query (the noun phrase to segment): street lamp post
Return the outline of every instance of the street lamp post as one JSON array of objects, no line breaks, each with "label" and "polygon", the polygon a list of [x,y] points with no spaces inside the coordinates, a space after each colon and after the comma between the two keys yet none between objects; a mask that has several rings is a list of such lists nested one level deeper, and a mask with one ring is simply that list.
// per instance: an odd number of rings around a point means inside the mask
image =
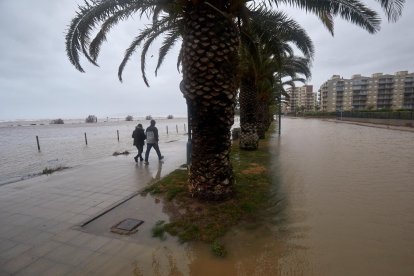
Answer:
[{"label": "street lamp post", "polygon": [[279,137],[281,134],[281,94],[278,98],[279,108],[278,112],[279,114],[279,118],[278,131]]}]

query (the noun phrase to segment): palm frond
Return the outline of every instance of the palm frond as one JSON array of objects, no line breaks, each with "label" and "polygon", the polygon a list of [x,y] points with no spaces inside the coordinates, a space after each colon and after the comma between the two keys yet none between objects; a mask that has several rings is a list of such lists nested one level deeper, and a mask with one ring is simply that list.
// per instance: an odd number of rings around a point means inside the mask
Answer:
[{"label": "palm frond", "polygon": [[384,10],[385,10],[388,20],[393,22],[397,21],[400,16],[402,15],[402,11],[405,3],[405,0],[377,0],[375,1],[380,2],[381,5]]},{"label": "palm frond", "polygon": [[126,19],[138,10],[134,7],[132,7],[125,10],[121,10],[117,12],[106,20],[102,25],[100,30],[92,41],[89,46],[89,53],[93,60],[96,62],[97,58],[99,54],[102,43],[106,40],[106,37],[111,28],[115,25],[121,21]]},{"label": "palm frond", "polygon": [[[334,16],[339,16],[343,19],[351,22],[361,27],[371,33],[377,32],[380,28],[380,18],[376,12],[357,0],[328,0],[324,1],[314,0],[267,0],[267,6],[277,6],[281,4],[286,4],[290,6],[304,10],[307,12],[315,14],[320,18],[324,18],[323,23],[328,23],[325,18],[329,18],[329,15]],[[329,23],[330,24],[325,26],[333,33],[330,29],[334,25]],[[387,0],[376,0],[383,2],[388,2]],[[394,0],[400,2],[405,0]],[[392,6],[389,3],[388,6]]]},{"label": "palm frond", "polygon": [[175,28],[172,30],[167,34],[162,46],[160,47],[159,52],[159,56],[157,64],[155,71],[155,75],[157,75],[157,72],[165,58],[170,49],[174,46],[176,41],[180,39],[181,35],[180,30],[179,32],[178,28]]},{"label": "palm frond", "polygon": [[147,29],[143,31],[133,40],[128,48],[125,52],[124,57],[118,69],[118,77],[121,82],[122,82],[122,74],[125,66],[128,61],[132,55],[134,53],[141,43],[143,41],[151,34],[152,30],[151,28],[147,28]]}]

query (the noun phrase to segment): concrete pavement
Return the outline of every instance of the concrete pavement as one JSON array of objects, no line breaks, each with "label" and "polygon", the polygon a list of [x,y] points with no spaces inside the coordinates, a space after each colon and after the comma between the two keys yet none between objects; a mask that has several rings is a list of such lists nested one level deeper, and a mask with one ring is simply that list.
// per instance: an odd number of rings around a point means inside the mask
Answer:
[{"label": "concrete pavement", "polygon": [[[47,176],[41,176],[0,187],[0,275],[141,275],[145,270],[138,261],[149,254],[155,255],[147,249],[161,248],[158,240],[148,237],[149,229],[154,225],[146,224],[145,237],[135,238],[113,234],[103,235],[85,231],[81,225],[125,201],[154,180],[167,174],[186,162],[185,141],[175,141],[160,146],[165,159],[163,163],[159,164],[154,151],[150,156],[150,165],[145,167],[143,163],[134,164],[132,153],[128,156],[109,157],[104,160],[54,173]],[[146,265],[151,266],[151,257]],[[100,229],[105,233],[110,230]],[[157,216],[152,212],[155,221]],[[160,209],[158,215],[162,214]]]}]

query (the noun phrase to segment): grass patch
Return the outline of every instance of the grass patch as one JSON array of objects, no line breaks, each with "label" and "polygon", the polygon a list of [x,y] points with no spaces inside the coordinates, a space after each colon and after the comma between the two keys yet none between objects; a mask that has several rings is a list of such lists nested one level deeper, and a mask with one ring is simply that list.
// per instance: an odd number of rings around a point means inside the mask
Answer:
[{"label": "grass patch", "polygon": [[53,173],[54,172],[63,170],[68,168],[69,167],[59,166],[58,167],[52,168],[45,167],[42,172],[41,174],[43,174],[44,176],[44,174],[48,175]]},{"label": "grass patch", "polygon": [[220,257],[225,257],[227,255],[227,251],[224,246],[224,245],[219,242],[216,239],[211,245],[211,250],[215,256]]},{"label": "grass patch", "polygon": [[181,242],[198,241],[209,243],[213,254],[223,258],[227,253],[224,245],[219,242],[220,238],[225,235],[230,228],[242,222],[256,223],[260,213],[270,206],[270,194],[271,179],[269,174],[270,154],[268,147],[268,140],[262,140],[259,149],[255,151],[239,151],[238,142],[234,142],[231,156],[235,181],[234,188],[235,193],[233,198],[222,202],[216,202],[200,201],[191,197],[187,188],[187,181],[188,175],[187,170],[178,169],[159,181],[146,188],[142,194],[160,195],[164,199],[166,209],[170,215],[170,223],[160,222],[155,225],[152,232],[154,237],[164,237],[165,232],[177,237]]},{"label": "grass patch", "polygon": [[160,240],[164,240],[166,239],[165,234],[165,230],[164,226],[165,222],[161,220],[159,220],[151,230],[152,234],[152,237],[156,237],[162,239]]}]

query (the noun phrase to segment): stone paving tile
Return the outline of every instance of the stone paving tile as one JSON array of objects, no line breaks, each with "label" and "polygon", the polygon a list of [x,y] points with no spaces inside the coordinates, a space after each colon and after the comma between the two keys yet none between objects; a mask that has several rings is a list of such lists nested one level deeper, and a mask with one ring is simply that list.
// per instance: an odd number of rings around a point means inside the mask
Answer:
[{"label": "stone paving tile", "polygon": [[55,265],[55,263],[49,260],[42,258],[40,258],[35,261],[15,274],[17,276],[29,276],[40,275],[44,275],[44,273]]},{"label": "stone paving tile", "polygon": [[76,236],[80,234],[80,232],[76,230],[69,229],[65,231],[60,232],[51,239],[54,240],[58,242],[66,243],[67,242]]},{"label": "stone paving tile", "polygon": [[[102,268],[105,264],[110,263],[113,259],[113,257],[109,255],[101,253],[95,252],[87,258],[85,260],[77,269],[74,273],[74,275],[100,275],[95,273],[97,271]],[[101,274],[104,275],[109,275],[107,274]]]},{"label": "stone paving tile", "polygon": [[93,251],[86,249],[66,244],[62,244],[45,255],[44,258],[60,263],[66,264],[74,267],[80,265],[85,259],[87,257],[93,253]]},{"label": "stone paving tile", "polygon": [[77,275],[75,274],[71,274],[71,271],[75,271],[76,267],[74,266],[63,264],[58,263],[56,264],[55,262],[55,265],[44,271],[43,270],[42,276],[56,276],[73,275]]},{"label": "stone paving tile", "polygon": [[[102,266],[99,267],[95,270],[91,271],[92,276],[93,275],[133,275],[133,271],[134,267],[132,266],[130,261],[124,260],[118,258],[114,260],[113,257],[110,262],[103,263]],[[122,272],[123,274],[120,273]]]},{"label": "stone paving tile", "polygon": [[10,224],[22,226],[20,225],[26,225],[28,221],[29,221],[33,218],[31,216],[18,213],[17,213],[13,215],[9,217],[8,216],[7,223]]},{"label": "stone paving tile", "polygon": [[0,238],[0,252],[4,252],[14,247],[18,244],[17,242],[6,239],[4,239]]},{"label": "stone paving tile", "polygon": [[24,243],[31,245],[38,245],[43,243],[49,240],[54,235],[50,233],[44,231],[38,230],[32,228],[28,228],[23,232],[13,237],[12,240],[19,242]]},{"label": "stone paving tile", "polygon": [[20,254],[9,260],[3,264],[2,265],[2,269],[7,272],[10,273],[15,273],[30,265],[32,263],[38,260],[39,257],[30,254],[24,253],[26,254]]},{"label": "stone paving tile", "polygon": [[93,207],[90,207],[87,209],[81,212],[80,214],[87,215],[91,217],[93,217],[101,213],[102,212],[102,208],[96,207],[97,206]]},{"label": "stone paving tile", "polygon": [[3,226],[2,227],[0,230],[0,237],[4,239],[11,239],[15,236],[24,231],[26,229],[22,226],[16,226],[9,224],[7,224]]},{"label": "stone paving tile", "polygon": [[2,252],[0,252],[0,258],[4,259],[5,260],[9,260],[14,258],[24,253],[30,249],[32,248],[32,246],[27,244],[18,243],[17,245],[6,251]]},{"label": "stone paving tile", "polygon": [[93,237],[93,235],[82,232],[79,231],[79,234],[73,237],[66,242],[67,244],[72,245],[79,247],[81,247],[87,244]]},{"label": "stone paving tile", "polygon": [[97,250],[98,252],[105,253],[114,255],[118,255],[121,250],[125,247],[127,243],[117,239],[113,239],[111,240],[103,246]]},{"label": "stone paving tile", "polygon": [[49,253],[53,250],[61,246],[63,243],[58,242],[51,240],[44,242],[45,243],[32,247],[26,252],[35,256],[42,257]]}]

